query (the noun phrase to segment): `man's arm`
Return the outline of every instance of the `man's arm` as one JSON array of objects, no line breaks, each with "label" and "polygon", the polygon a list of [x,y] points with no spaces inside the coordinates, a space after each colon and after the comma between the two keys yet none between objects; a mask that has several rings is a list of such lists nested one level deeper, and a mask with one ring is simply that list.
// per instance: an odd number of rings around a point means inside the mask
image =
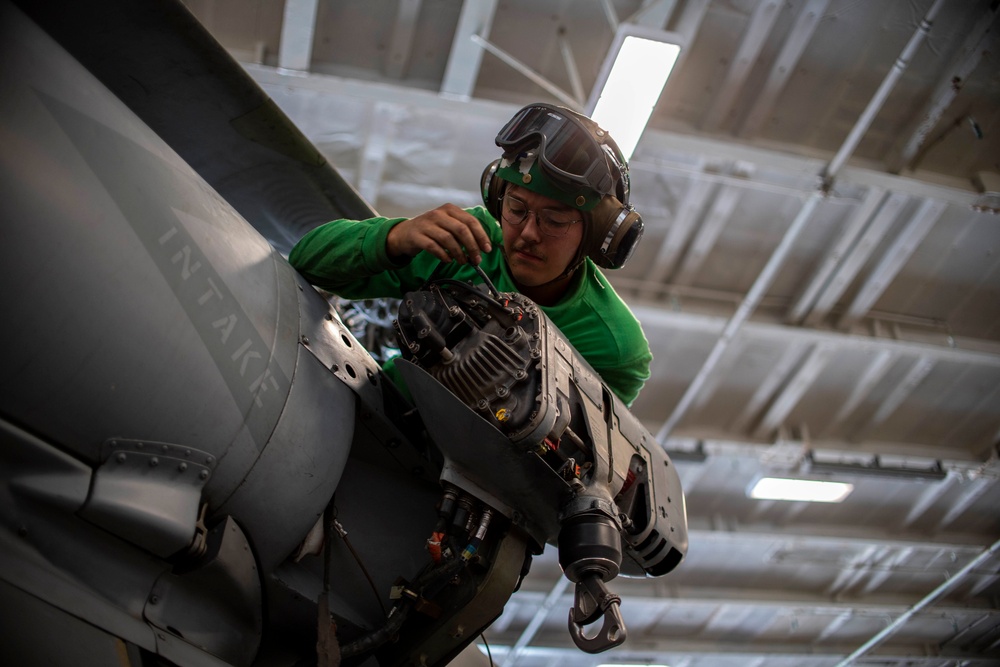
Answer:
[{"label": "man's arm", "polygon": [[[289,256],[289,262],[314,285],[347,298],[398,297],[405,291],[419,287],[439,261],[466,264],[466,253],[478,264],[482,253],[491,250],[490,239],[478,218],[451,204],[445,205],[410,219],[373,218],[368,220],[336,220],[313,229],[296,244]],[[415,266],[410,260],[419,256]]]}]

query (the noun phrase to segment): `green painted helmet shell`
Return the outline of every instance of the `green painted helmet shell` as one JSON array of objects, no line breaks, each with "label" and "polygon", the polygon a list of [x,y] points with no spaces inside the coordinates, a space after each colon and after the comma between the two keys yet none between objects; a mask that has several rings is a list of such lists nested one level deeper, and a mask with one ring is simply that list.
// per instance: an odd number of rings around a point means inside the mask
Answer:
[{"label": "green painted helmet shell", "polygon": [[538,160],[534,159],[534,151],[527,151],[513,157],[503,156],[497,169],[496,175],[509,183],[522,187],[540,195],[545,196],[582,211],[592,211],[600,202],[603,196],[588,188],[579,188],[567,190],[545,175]]}]

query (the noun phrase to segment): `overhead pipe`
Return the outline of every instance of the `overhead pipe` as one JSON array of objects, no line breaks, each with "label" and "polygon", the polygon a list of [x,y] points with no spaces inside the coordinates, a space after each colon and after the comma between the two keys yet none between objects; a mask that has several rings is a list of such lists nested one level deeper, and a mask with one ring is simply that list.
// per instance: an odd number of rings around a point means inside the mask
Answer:
[{"label": "overhead pipe", "polygon": [[914,615],[940,598],[971,572],[985,562],[1000,550],[1000,539],[957,572],[956,574],[944,582],[860,647],[834,667],[849,667],[860,657],[864,655],[900,628]]},{"label": "overhead pipe", "polygon": [[823,176],[826,183],[831,183],[847,159],[853,152],[891,92],[898,80],[906,69],[921,43],[928,33],[940,9],[947,0],[935,0],[898,58],[839,150],[824,172]]},{"label": "overhead pipe", "polygon": [[810,194],[744,299],[728,322],[705,362],[668,419],[656,434],[657,439],[663,446],[670,434],[690,408],[736,334],[759,304],[791,250],[793,245],[819,203],[830,192],[834,178],[868,129],[919,46],[928,33],[935,17],[946,0],[935,0],[916,30],[837,153],[820,174],[822,182],[818,188]]}]

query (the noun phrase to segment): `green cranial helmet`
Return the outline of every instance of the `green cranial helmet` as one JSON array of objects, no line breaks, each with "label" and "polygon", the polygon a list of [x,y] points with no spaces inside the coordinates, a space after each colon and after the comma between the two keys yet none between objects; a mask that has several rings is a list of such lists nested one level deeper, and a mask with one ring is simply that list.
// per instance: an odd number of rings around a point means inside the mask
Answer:
[{"label": "green cranial helmet", "polygon": [[504,151],[502,157],[487,167],[482,180],[484,202],[495,218],[500,219],[500,200],[507,184],[516,185],[580,210],[584,221],[584,238],[576,257],[567,270],[571,271],[588,256],[602,268],[621,268],[631,255],[642,234],[643,226],[641,218],[629,204],[629,182],[628,165],[614,140],[590,118],[566,108],[542,103],[525,106],[497,133],[496,144]]},{"label": "green cranial helmet", "polygon": [[512,156],[505,156],[501,158],[496,171],[498,177],[509,183],[523,187],[533,192],[553,199],[583,211],[593,210],[604,196],[584,185],[568,188],[548,175],[537,158],[538,152],[537,147]]}]

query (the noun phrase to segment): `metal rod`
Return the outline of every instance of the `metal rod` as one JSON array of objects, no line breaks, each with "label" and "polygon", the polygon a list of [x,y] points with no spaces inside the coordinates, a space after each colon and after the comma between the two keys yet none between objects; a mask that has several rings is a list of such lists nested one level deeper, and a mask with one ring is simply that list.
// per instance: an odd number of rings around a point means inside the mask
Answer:
[{"label": "metal rod", "polygon": [[828,182],[832,180],[854,150],[864,134],[868,129],[898,80],[902,75],[919,46],[928,33],[939,10],[947,0],[936,0],[927,12],[914,33],[873,97],[839,150],[824,172],[824,177]]},{"label": "metal rod", "polygon": [[558,41],[560,49],[574,95],[579,105],[584,105],[586,101],[586,94],[584,91],[582,82],[569,41],[565,34],[560,33],[558,37]]},{"label": "metal rod", "polygon": [[526,77],[558,98],[571,109],[580,111],[580,104],[573,97],[543,77],[526,65],[480,36],[473,33],[469,38],[477,45],[496,56],[505,63]]},{"label": "metal rod", "polygon": [[868,641],[835,666],[838,667],[847,667],[905,624],[913,615],[934,602],[972,571],[983,563],[1000,550],[1000,540],[998,540],[950,578],[939,586]]}]

